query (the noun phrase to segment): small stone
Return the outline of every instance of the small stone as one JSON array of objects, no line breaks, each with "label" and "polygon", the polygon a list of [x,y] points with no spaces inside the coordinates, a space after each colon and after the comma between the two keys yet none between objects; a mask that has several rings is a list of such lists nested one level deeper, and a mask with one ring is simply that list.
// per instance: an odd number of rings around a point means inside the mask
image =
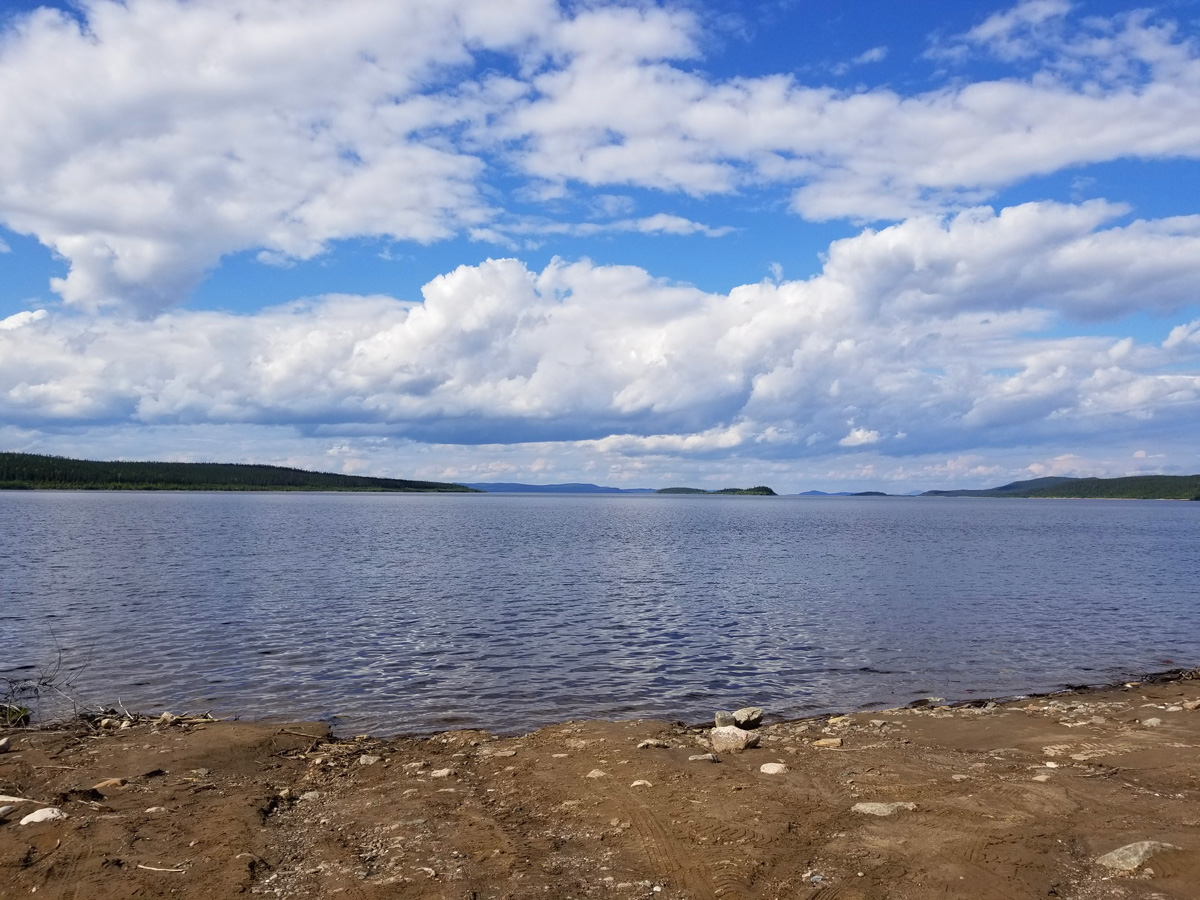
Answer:
[{"label": "small stone", "polygon": [[552,754],[552,758],[558,759],[567,758],[569,754],[565,753],[556,753]]},{"label": "small stone", "polygon": [[952,780],[956,782],[961,782],[965,781],[970,780],[970,776],[965,774],[955,774],[951,776]]},{"label": "small stone", "polygon": [[1189,700],[1191,701],[1186,701],[1181,704],[1183,709],[1186,710],[1193,711],[1200,710],[1200,700]]},{"label": "small stone", "polygon": [[584,777],[592,779],[607,777],[607,773],[599,769],[593,769]]},{"label": "small stone", "polygon": [[734,714],[730,712],[719,711],[714,714],[714,723],[715,727],[726,727],[736,725]]},{"label": "small stone", "polygon": [[167,808],[160,806],[155,806],[146,809],[145,812],[148,814],[155,814],[167,812]]},{"label": "small stone", "polygon": [[779,775],[787,773],[790,770],[786,764],[774,762],[776,763],[766,763],[760,766],[760,773],[768,775]]},{"label": "small stone", "polygon": [[761,724],[764,713],[763,709],[758,707],[745,707],[734,711],[733,716],[735,725],[744,729],[752,729],[757,727]]},{"label": "small stone", "polygon": [[14,805],[7,805],[3,806],[0,806],[0,820],[3,820],[18,808]]},{"label": "small stone", "polygon": [[5,738],[0,739],[0,753],[6,753],[11,749],[10,740],[8,737],[3,737]]},{"label": "small stone", "polygon": [[717,755],[713,753],[707,753],[705,754],[698,754],[690,755],[688,759],[690,761],[704,761],[716,763],[720,761]]},{"label": "small stone", "polygon": [[1183,711],[1183,707],[1179,705],[1173,705],[1167,707],[1165,711],[1168,712],[1179,712]]},{"label": "small stone", "polygon": [[642,787],[653,787],[652,783],[647,780],[642,779],[638,779],[631,784],[631,788]]},{"label": "small stone", "polygon": [[669,748],[669,744],[663,741],[655,739],[646,739],[637,744],[637,749],[658,748],[664,749]]},{"label": "small stone", "polygon": [[710,736],[713,750],[717,752],[738,752],[758,746],[759,736],[749,731],[733,726],[724,726],[712,729]]},{"label": "small stone", "polygon": [[165,711],[156,720],[158,724],[169,725],[174,723],[179,718],[169,712]]},{"label": "small stone", "polygon": [[887,721],[878,719],[873,719],[868,723],[873,727],[881,729],[885,727],[889,724]]},{"label": "small stone", "polygon": [[98,727],[102,729],[110,729],[116,727],[117,721],[111,718],[104,718],[98,721]]},{"label": "small stone", "polygon": [[303,802],[309,802],[317,800],[321,797],[321,793],[318,791],[312,790],[314,791],[308,791],[300,795],[299,800]]},{"label": "small stone", "polygon": [[498,758],[510,758],[515,756],[517,751],[513,750],[501,750],[493,753],[491,755]]},{"label": "small stone", "polygon": [[1047,774],[1042,774],[1034,776],[1032,779],[1034,782],[1045,783],[1051,780],[1051,776]]},{"label": "small stone", "polygon": [[101,791],[106,790],[123,787],[127,784],[126,778],[117,777],[103,780],[93,786],[93,790]]},{"label": "small stone", "polygon": [[828,721],[829,725],[834,726],[849,725],[851,722],[851,718],[846,715],[832,716]]},{"label": "small stone", "polygon": [[52,807],[47,807],[36,811],[29,814],[20,820],[20,826],[50,821],[62,820],[68,818],[67,814],[60,809]]},{"label": "small stone", "polygon": [[358,764],[361,766],[371,766],[381,761],[382,757],[373,755],[361,755],[358,760]]},{"label": "small stone", "polygon": [[852,807],[852,811],[863,814],[885,817],[890,816],[901,810],[916,810],[916,804],[909,802],[894,802],[890,803],[868,802],[859,802]]},{"label": "small stone", "polygon": [[843,742],[842,738],[825,738],[813,741],[813,746],[819,748],[837,748],[842,746]]},{"label": "small stone", "polygon": [[1109,868],[1125,871],[1132,871],[1137,869],[1153,856],[1163,851],[1180,849],[1173,845],[1155,841],[1141,841],[1121,847],[1098,858],[1097,863]]},{"label": "small stone", "polygon": [[430,778],[444,778],[452,776],[454,774],[454,770],[450,768],[442,768],[444,769],[433,770],[430,774]]},{"label": "small stone", "polygon": [[1143,720],[1141,724],[1146,727],[1157,727],[1162,725],[1162,719],[1155,717],[1154,717]]}]

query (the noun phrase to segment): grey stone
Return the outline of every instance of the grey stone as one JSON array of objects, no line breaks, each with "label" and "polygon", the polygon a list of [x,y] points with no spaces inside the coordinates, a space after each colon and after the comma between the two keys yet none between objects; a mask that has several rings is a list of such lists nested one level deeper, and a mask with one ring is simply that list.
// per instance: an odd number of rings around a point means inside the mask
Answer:
[{"label": "grey stone", "polygon": [[1191,711],[1200,710],[1200,700],[1190,700],[1182,703],[1183,709]]},{"label": "grey stone", "polygon": [[715,727],[726,727],[735,725],[736,723],[733,712],[717,712],[714,716],[714,723]]},{"label": "grey stone", "polygon": [[646,739],[637,744],[637,749],[658,748],[664,749],[669,748],[669,743],[656,739]]},{"label": "grey stone", "polygon": [[1162,719],[1155,717],[1154,717],[1143,720],[1141,724],[1146,727],[1157,727],[1162,725]]},{"label": "grey stone", "polygon": [[584,777],[593,779],[605,777],[607,776],[607,773],[599,769],[593,769]]},{"label": "grey stone", "polygon": [[361,755],[358,760],[358,764],[361,766],[371,766],[381,761],[381,757],[374,755]]},{"label": "grey stone", "polygon": [[706,761],[715,763],[720,761],[716,754],[712,753],[707,753],[705,754],[697,754],[689,756],[689,761]]},{"label": "grey stone", "polygon": [[7,805],[0,807],[0,820],[5,819],[10,813],[14,812],[18,808],[14,805]]},{"label": "grey stone", "polygon": [[758,707],[744,707],[733,712],[734,724],[744,729],[749,729],[756,728],[762,721],[764,713],[763,709]]},{"label": "grey stone", "polygon": [[455,774],[454,770],[451,768],[444,768],[442,769],[433,770],[430,774],[430,778],[444,778],[449,777]]},{"label": "grey stone", "polygon": [[1123,871],[1133,871],[1140,867],[1153,856],[1163,851],[1180,849],[1173,845],[1155,841],[1141,841],[1118,848],[1098,858],[1097,863],[1106,867]]},{"label": "grey stone", "polygon": [[311,802],[320,799],[321,795],[319,791],[314,790],[305,792],[300,795],[299,800],[303,802]]},{"label": "grey stone", "polygon": [[718,753],[725,752],[738,752],[758,746],[759,736],[749,731],[731,725],[713,728],[710,735],[713,750]]},{"label": "grey stone", "polygon": [[766,763],[760,766],[760,773],[768,775],[779,775],[787,773],[790,769],[784,763]]},{"label": "grey stone", "polygon": [[11,748],[10,739],[7,737],[3,737],[5,738],[0,739],[0,753],[4,753],[8,752]]},{"label": "grey stone", "polygon": [[50,821],[62,820],[67,818],[67,814],[60,809],[52,807],[47,807],[36,811],[29,814],[20,820],[20,826]]},{"label": "grey stone", "polygon": [[863,814],[885,817],[893,815],[901,810],[916,810],[916,804],[911,802],[893,802],[889,803],[869,802],[859,802],[852,807],[852,811]]}]

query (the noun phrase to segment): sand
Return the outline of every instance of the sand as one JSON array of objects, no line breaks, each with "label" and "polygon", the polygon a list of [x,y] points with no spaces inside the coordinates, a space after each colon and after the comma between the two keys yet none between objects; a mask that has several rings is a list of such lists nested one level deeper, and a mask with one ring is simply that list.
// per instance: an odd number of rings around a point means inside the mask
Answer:
[{"label": "sand", "polygon": [[[1200,681],[1186,673],[1171,680],[970,707],[929,706],[766,724],[759,728],[760,748],[704,760],[706,728],[658,721],[570,721],[509,738],[469,730],[385,741],[368,737],[333,739],[321,723],[141,722],[123,729],[78,722],[56,729],[8,729],[12,751],[0,755],[0,794],[26,798],[0,827],[0,898],[221,898],[242,895],[307,898],[648,898],[702,900],[721,898],[1200,898],[1200,708]],[[1097,861],[1112,850],[1150,840],[1135,869],[1112,869]],[[68,818],[20,826],[22,816],[42,807],[60,808]]]}]

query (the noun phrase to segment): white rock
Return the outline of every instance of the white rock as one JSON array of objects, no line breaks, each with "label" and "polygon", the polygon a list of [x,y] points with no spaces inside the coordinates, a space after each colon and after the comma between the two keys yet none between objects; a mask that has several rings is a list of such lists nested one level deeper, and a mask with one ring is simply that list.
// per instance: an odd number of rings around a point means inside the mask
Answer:
[{"label": "white rock", "polygon": [[901,810],[916,810],[916,804],[911,802],[894,802],[890,803],[868,802],[859,802],[852,807],[852,811],[863,814],[878,816],[890,816]]},{"label": "white rock", "polygon": [[1180,849],[1173,845],[1155,841],[1141,841],[1121,847],[1098,858],[1095,862],[1109,868],[1125,871],[1132,871],[1140,867],[1150,858],[1160,852]]},{"label": "white rock", "polygon": [[1200,700],[1190,700],[1182,703],[1183,709],[1191,711],[1200,710]]},{"label": "white rock", "polygon": [[737,752],[758,746],[759,736],[749,731],[733,726],[714,727],[710,733],[710,737],[713,750],[719,753],[724,752]]},{"label": "white rock", "polygon": [[442,768],[444,769],[433,770],[430,774],[430,778],[442,778],[449,777],[454,774],[454,770],[450,768]]},{"label": "white rock", "polygon": [[606,777],[607,773],[599,769],[593,769],[584,777],[589,778],[593,778],[591,779]]},{"label": "white rock", "polygon": [[11,748],[10,739],[7,737],[3,737],[5,738],[0,739],[0,753],[8,752]]},{"label": "white rock", "polygon": [[653,787],[652,783],[647,780],[642,779],[638,779],[631,784],[631,788],[642,787]]},{"label": "white rock", "polygon": [[6,805],[4,806],[0,806],[0,819],[3,819],[13,812],[18,808],[14,805]]},{"label": "white rock", "polygon": [[734,714],[730,712],[720,711],[715,713],[714,718],[714,727],[724,727],[736,725]]},{"label": "white rock", "polygon": [[953,781],[957,782],[961,782],[966,781],[970,779],[970,775],[960,774],[955,774],[951,776]]},{"label": "white rock", "polygon": [[312,790],[314,791],[308,791],[300,795],[299,800],[303,802],[309,802],[317,800],[321,797],[321,793],[318,791]]},{"label": "white rock", "polygon": [[758,707],[744,707],[733,712],[734,724],[743,729],[750,729],[755,728],[761,723],[764,713],[763,709]]},{"label": "white rock", "polygon": [[1032,780],[1036,782],[1043,783],[1049,782],[1051,780],[1051,776],[1048,774],[1041,774],[1039,775],[1033,776]]},{"label": "white rock", "polygon": [[358,764],[361,766],[370,766],[380,762],[382,758],[380,756],[372,755],[361,755],[358,760]]},{"label": "white rock", "polygon": [[1157,727],[1162,725],[1162,719],[1155,717],[1154,717],[1143,720],[1141,724],[1146,727]]},{"label": "white rock", "polygon": [[688,756],[689,761],[704,761],[716,763],[720,761],[716,754],[710,753],[698,754]]},{"label": "white rock", "polygon": [[657,748],[664,749],[669,748],[669,744],[663,741],[656,739],[646,739],[637,744],[637,749]]},{"label": "white rock", "polygon": [[166,807],[159,806],[156,806],[145,809],[146,814],[154,814],[163,813],[167,811]]},{"label": "white rock", "polygon": [[787,773],[790,769],[784,763],[766,763],[760,766],[760,773],[768,775],[779,775]]},{"label": "white rock", "polygon": [[62,820],[69,816],[60,809],[51,807],[47,807],[36,811],[29,814],[20,820],[20,825],[27,825],[50,821]]},{"label": "white rock", "polygon": [[843,739],[839,737],[833,738],[825,738],[814,741],[812,745],[817,748],[840,748],[843,744]]},{"label": "white rock", "polygon": [[32,802],[27,798],[5,795],[0,795],[0,803],[17,803]]}]

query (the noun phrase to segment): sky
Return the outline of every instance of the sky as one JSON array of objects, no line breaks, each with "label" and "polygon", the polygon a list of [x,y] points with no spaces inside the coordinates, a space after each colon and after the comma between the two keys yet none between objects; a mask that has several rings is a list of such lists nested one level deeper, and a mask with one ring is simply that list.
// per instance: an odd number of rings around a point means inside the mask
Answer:
[{"label": "sky", "polygon": [[985,487],[1038,476],[1200,472],[1200,0],[1170,0],[1143,7],[1118,2],[907,0],[632,3],[537,0],[91,0],[53,5],[0,0],[0,449],[91,458],[258,462],[353,473],[454,481],[586,482],[623,487],[772,485],[778,492]]}]

